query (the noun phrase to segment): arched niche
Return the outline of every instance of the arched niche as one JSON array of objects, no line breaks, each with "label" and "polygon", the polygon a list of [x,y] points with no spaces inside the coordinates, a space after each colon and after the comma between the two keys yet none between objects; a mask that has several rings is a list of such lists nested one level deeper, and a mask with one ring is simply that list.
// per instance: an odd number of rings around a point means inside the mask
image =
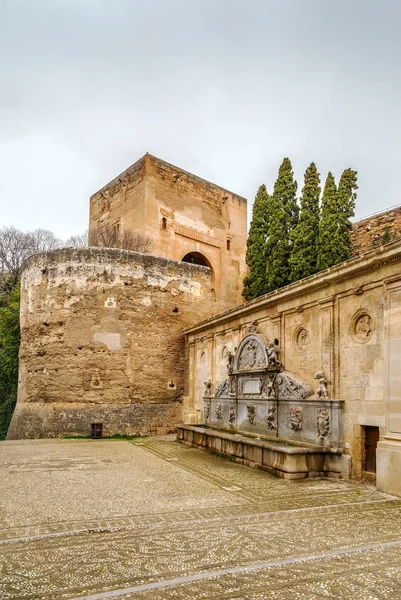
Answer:
[{"label": "arched niche", "polygon": [[234,359],[234,371],[248,371],[268,368],[268,358],[266,348],[266,339],[260,334],[251,333],[244,337],[239,346]]}]

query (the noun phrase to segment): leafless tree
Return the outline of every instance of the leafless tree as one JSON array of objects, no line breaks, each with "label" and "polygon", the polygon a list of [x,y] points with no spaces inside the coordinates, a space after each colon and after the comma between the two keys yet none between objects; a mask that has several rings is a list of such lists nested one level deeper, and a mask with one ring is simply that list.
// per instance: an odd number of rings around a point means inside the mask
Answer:
[{"label": "leafless tree", "polygon": [[73,235],[64,242],[63,245],[67,247],[75,246],[76,247],[84,247],[88,246],[88,232],[87,230],[77,235]]},{"label": "leafless tree", "polygon": [[119,248],[143,253],[150,252],[153,243],[149,237],[137,231],[120,231],[116,226],[106,225],[93,230],[89,234],[89,245],[97,247]]},{"label": "leafless tree", "polygon": [[32,241],[32,245],[33,253],[38,253],[56,249],[62,247],[63,243],[60,239],[55,236],[53,232],[43,229],[37,229],[31,232],[27,232],[27,236],[31,237]]},{"label": "leafless tree", "polygon": [[24,232],[13,227],[4,227],[0,229],[0,291],[4,294],[9,294],[17,283],[21,266],[24,260],[36,253],[57,248],[62,243],[55,237],[53,233],[47,230],[40,229],[30,232]]}]

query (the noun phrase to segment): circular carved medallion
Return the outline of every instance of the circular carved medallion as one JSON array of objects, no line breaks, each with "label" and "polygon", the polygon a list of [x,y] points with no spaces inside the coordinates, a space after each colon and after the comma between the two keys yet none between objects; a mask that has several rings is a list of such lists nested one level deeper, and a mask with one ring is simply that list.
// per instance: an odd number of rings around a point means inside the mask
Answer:
[{"label": "circular carved medallion", "polygon": [[307,349],[309,345],[310,341],[310,335],[307,329],[303,326],[299,326],[296,330],[294,336],[297,349],[301,352],[305,352]]},{"label": "circular carved medallion", "polygon": [[354,341],[360,343],[364,343],[370,340],[373,334],[374,328],[374,324],[372,316],[370,315],[368,311],[362,309],[356,312],[351,320],[350,327],[350,334]]}]

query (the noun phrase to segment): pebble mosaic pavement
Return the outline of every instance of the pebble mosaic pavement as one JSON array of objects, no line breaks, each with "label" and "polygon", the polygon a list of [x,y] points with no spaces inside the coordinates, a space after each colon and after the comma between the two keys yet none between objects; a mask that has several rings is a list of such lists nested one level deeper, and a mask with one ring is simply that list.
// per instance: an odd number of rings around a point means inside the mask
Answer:
[{"label": "pebble mosaic pavement", "polygon": [[372,486],[334,480],[308,480],[296,483],[278,479],[268,474],[179,444],[172,437],[139,439],[134,441],[38,440],[0,443],[0,599],[99,600],[110,598],[142,600],[221,600],[381,599],[401,599],[401,500],[378,492]]}]

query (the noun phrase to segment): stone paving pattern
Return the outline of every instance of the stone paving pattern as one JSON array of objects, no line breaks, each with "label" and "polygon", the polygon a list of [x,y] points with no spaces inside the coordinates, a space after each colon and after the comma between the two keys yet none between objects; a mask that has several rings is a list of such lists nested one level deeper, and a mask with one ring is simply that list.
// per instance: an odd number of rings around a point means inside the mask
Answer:
[{"label": "stone paving pattern", "polygon": [[99,600],[106,598],[166,600],[173,599],[216,599],[253,600],[260,599],[359,598],[368,599],[401,598],[401,500],[378,492],[371,486],[336,480],[310,480],[294,483],[179,444],[170,437],[138,439],[132,442],[77,440],[38,440],[0,443],[0,598],[79,599]]}]

